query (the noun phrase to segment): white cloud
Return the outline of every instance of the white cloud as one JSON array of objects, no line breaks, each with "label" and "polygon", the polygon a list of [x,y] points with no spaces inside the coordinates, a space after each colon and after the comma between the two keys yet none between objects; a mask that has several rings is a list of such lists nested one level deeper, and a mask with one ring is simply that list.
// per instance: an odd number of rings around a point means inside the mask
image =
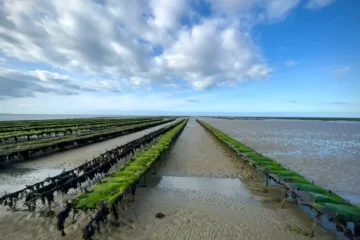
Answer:
[{"label": "white cloud", "polygon": [[150,7],[152,10],[154,16],[153,17],[150,21],[150,23],[161,29],[168,29],[173,30],[178,28],[180,24],[179,19],[180,16],[184,15],[184,13],[188,10],[189,6],[189,2],[186,0],[168,1],[170,0],[151,0],[150,3]]},{"label": "white cloud", "polygon": [[282,19],[287,16],[288,13],[297,6],[300,2],[300,0],[270,0],[266,1],[268,5],[266,7],[266,11],[267,15],[270,20],[277,20]]},{"label": "white cloud", "polygon": [[163,56],[160,57],[160,61],[171,71],[176,75],[188,81],[196,90],[204,90],[216,86],[220,86],[226,83],[240,82],[247,78],[257,79],[262,78],[272,70],[263,60],[257,48],[253,43],[249,32],[238,32],[236,22],[230,23],[220,19],[213,19],[211,20],[206,20],[195,26],[189,29],[184,29],[179,32],[175,42],[169,48],[165,50]]},{"label": "white cloud", "polygon": [[324,7],[336,1],[334,0],[308,0],[307,4],[306,5],[305,4],[306,8],[313,9],[319,9]]},{"label": "white cloud", "polygon": [[291,67],[297,65],[297,64],[294,60],[291,60],[287,61],[284,63],[287,67]]},{"label": "white cloud", "polygon": [[77,95],[81,92],[86,91],[99,91],[118,92],[122,90],[120,82],[118,81],[99,79],[93,79],[82,81],[63,74],[55,73],[43,70],[25,71],[10,69],[4,69],[0,68],[0,99],[11,98],[15,98],[34,97],[38,93],[65,95]]},{"label": "white cloud", "polygon": [[340,77],[347,73],[351,68],[348,66],[339,68],[333,70],[333,73],[338,77]]},{"label": "white cloud", "polygon": [[[30,1],[22,2],[5,0],[3,6],[7,14],[8,25],[0,26],[0,42],[3,51],[6,55],[15,57],[24,61],[41,62],[60,68],[68,70],[98,74],[127,75],[139,71],[146,71],[150,59],[151,47],[146,44],[139,43],[138,38],[129,31],[119,28],[122,23],[125,28],[132,24],[121,17],[126,17],[130,14],[124,14],[120,17],[115,17],[114,11],[126,8],[124,2],[122,6],[113,6],[112,0],[106,7],[93,1],[48,1],[36,2]],[[140,6],[136,11],[141,14]],[[143,29],[135,29],[140,32]]]},{"label": "white cloud", "polygon": [[[234,16],[239,15],[242,17],[249,17],[248,15],[252,14],[252,12],[250,13],[259,1],[238,0],[207,0],[210,4],[211,7],[214,12],[221,14],[225,14]],[[241,15],[239,13],[243,14],[247,14],[247,16]]]},{"label": "white cloud", "polygon": [[274,70],[269,68],[265,65],[256,64],[258,65],[254,65],[245,73],[249,76],[254,79],[264,78],[265,77]]},{"label": "white cloud", "polygon": [[300,3],[300,0],[208,0],[211,4],[213,11],[214,11],[220,14],[224,14],[237,17],[243,20],[246,19],[252,21],[253,25],[255,23],[271,20],[270,21],[282,20],[293,9]]},{"label": "white cloud", "polygon": [[[222,18],[200,19],[197,25],[185,27],[181,23],[181,19],[188,16],[190,5],[189,1],[149,1],[142,0],[127,2],[114,0],[101,3],[97,1],[65,1],[21,2],[6,0],[2,2],[6,24],[0,26],[0,43],[5,54],[26,61],[45,63],[57,68],[61,68],[69,72],[77,72],[90,75],[90,79],[100,79],[98,83],[89,81],[88,85],[96,89],[108,87],[102,81],[100,76],[105,74],[110,76],[114,85],[116,79],[126,79],[126,82],[135,86],[148,85],[155,81],[159,82],[165,85],[175,85],[174,78],[187,80],[195,89],[202,90],[230,83],[239,82],[245,79],[261,78],[268,74],[271,70],[252,41],[250,30],[240,28],[238,19],[232,18],[226,19]],[[276,11],[277,16],[283,15],[275,4],[278,0],[273,0],[269,6],[271,18]],[[159,55],[153,52],[159,46],[162,50]]]},{"label": "white cloud", "polygon": [[[253,41],[251,31],[253,26],[260,23],[281,21],[299,4],[300,0],[207,0],[213,11],[212,16],[204,17],[191,7],[199,3],[188,0],[169,1],[165,0],[139,0],[127,1],[109,0],[105,1],[93,0],[48,0],[26,1],[0,0],[0,42],[2,54],[28,62],[41,63],[70,74],[59,74],[51,72],[48,68],[40,70],[24,72],[19,70],[8,69],[3,77],[5,85],[10,88],[0,90],[7,93],[1,96],[14,97],[33,96],[44,91],[60,94],[77,94],[81,91],[120,91],[124,89],[140,88],[144,86],[148,88],[155,82],[165,86],[177,87],[178,81],[185,80],[193,89],[202,90],[227,85],[234,85],[245,80],[266,78],[273,70],[262,55],[261,50]],[[75,79],[69,75],[77,75],[85,76],[82,81]],[[15,75],[22,77],[20,81]]]}]

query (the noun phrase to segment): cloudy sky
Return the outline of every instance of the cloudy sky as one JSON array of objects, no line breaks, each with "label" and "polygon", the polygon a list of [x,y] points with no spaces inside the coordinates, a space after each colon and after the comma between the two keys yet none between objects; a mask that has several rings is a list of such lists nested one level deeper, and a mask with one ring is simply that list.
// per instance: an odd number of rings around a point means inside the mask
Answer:
[{"label": "cloudy sky", "polygon": [[210,113],[263,113],[290,112],[296,115],[307,113],[313,115],[323,112],[336,116],[360,116],[360,1],[356,0],[150,0],[61,0],[0,0],[0,112],[7,113],[94,114],[149,113],[153,112]]}]

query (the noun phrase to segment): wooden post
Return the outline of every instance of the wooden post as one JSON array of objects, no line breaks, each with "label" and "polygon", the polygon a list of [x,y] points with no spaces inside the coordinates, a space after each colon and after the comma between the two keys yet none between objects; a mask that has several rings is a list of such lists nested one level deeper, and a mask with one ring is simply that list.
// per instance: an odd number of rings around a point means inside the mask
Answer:
[{"label": "wooden post", "polygon": [[141,187],[146,187],[146,172],[143,176],[144,183],[143,184]]},{"label": "wooden post", "polygon": [[284,207],[285,203],[287,199],[287,192],[285,191],[284,199],[283,200],[281,208],[282,210]]},{"label": "wooden post", "polygon": [[156,172],[156,162],[154,162],[153,169],[153,175],[154,175],[158,174]]},{"label": "wooden post", "polygon": [[266,187],[268,187],[269,181],[267,174],[266,177]]},{"label": "wooden post", "polygon": [[354,235],[356,236],[360,236],[360,224],[356,223],[355,222],[354,229]]},{"label": "wooden post", "polygon": [[32,202],[33,200],[33,206],[32,210],[35,211],[36,207],[36,201],[34,197],[33,196]]},{"label": "wooden post", "polygon": [[48,201],[49,212],[51,212],[51,203],[52,202]]},{"label": "wooden post", "polygon": [[75,219],[75,209],[73,209],[73,216],[72,223],[74,224],[76,222]]},{"label": "wooden post", "polygon": [[286,198],[284,198],[282,202],[281,209],[283,209],[286,201]]},{"label": "wooden post", "polygon": [[317,225],[320,219],[321,214],[318,212],[316,216],[316,217],[312,230],[310,234],[310,237],[314,237],[314,233]]}]

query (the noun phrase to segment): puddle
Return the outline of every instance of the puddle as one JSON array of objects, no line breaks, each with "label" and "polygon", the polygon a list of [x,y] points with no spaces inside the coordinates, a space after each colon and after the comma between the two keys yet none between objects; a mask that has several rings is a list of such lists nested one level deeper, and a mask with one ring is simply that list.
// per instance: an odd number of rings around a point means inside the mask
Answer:
[{"label": "puddle", "polygon": [[221,178],[212,178],[190,177],[183,177],[167,176],[163,176],[157,186],[159,188],[173,189],[177,189],[195,191],[206,193],[218,194],[234,198],[254,202],[258,202],[253,199],[251,193],[239,179]]},{"label": "puddle", "polygon": [[26,185],[30,185],[43,180],[47,178],[47,177],[51,177],[59,174],[64,170],[60,169],[40,169],[20,168],[12,168],[5,171],[0,171],[0,197],[6,192],[14,192],[23,189]]}]

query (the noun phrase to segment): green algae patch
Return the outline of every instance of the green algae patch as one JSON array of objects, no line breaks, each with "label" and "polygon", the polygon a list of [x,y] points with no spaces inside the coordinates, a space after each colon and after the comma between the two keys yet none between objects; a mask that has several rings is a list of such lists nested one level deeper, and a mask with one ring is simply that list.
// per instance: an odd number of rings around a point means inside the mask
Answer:
[{"label": "green algae patch", "polygon": [[298,183],[289,183],[291,184],[287,184],[287,185],[289,189],[298,190],[304,191],[317,193],[322,194],[330,194],[330,191],[323,188],[314,184]]},{"label": "green algae patch", "polygon": [[100,204],[109,206],[118,201],[128,191],[133,194],[136,183],[139,181],[140,177],[144,175],[151,166],[170,145],[175,138],[185,126],[188,120],[183,120],[171,128],[169,125],[169,130],[158,139],[155,144],[148,149],[136,155],[128,162],[122,165],[119,170],[114,172],[110,176],[103,179],[91,188],[90,188],[88,192],[77,195],[73,200],[74,205],[76,209],[96,209]]},{"label": "green algae patch", "polygon": [[330,203],[309,203],[307,204],[316,210],[325,214],[331,217],[332,219],[337,220],[348,222],[355,222],[359,223],[360,221],[360,207],[355,206],[351,205],[338,204]]}]

